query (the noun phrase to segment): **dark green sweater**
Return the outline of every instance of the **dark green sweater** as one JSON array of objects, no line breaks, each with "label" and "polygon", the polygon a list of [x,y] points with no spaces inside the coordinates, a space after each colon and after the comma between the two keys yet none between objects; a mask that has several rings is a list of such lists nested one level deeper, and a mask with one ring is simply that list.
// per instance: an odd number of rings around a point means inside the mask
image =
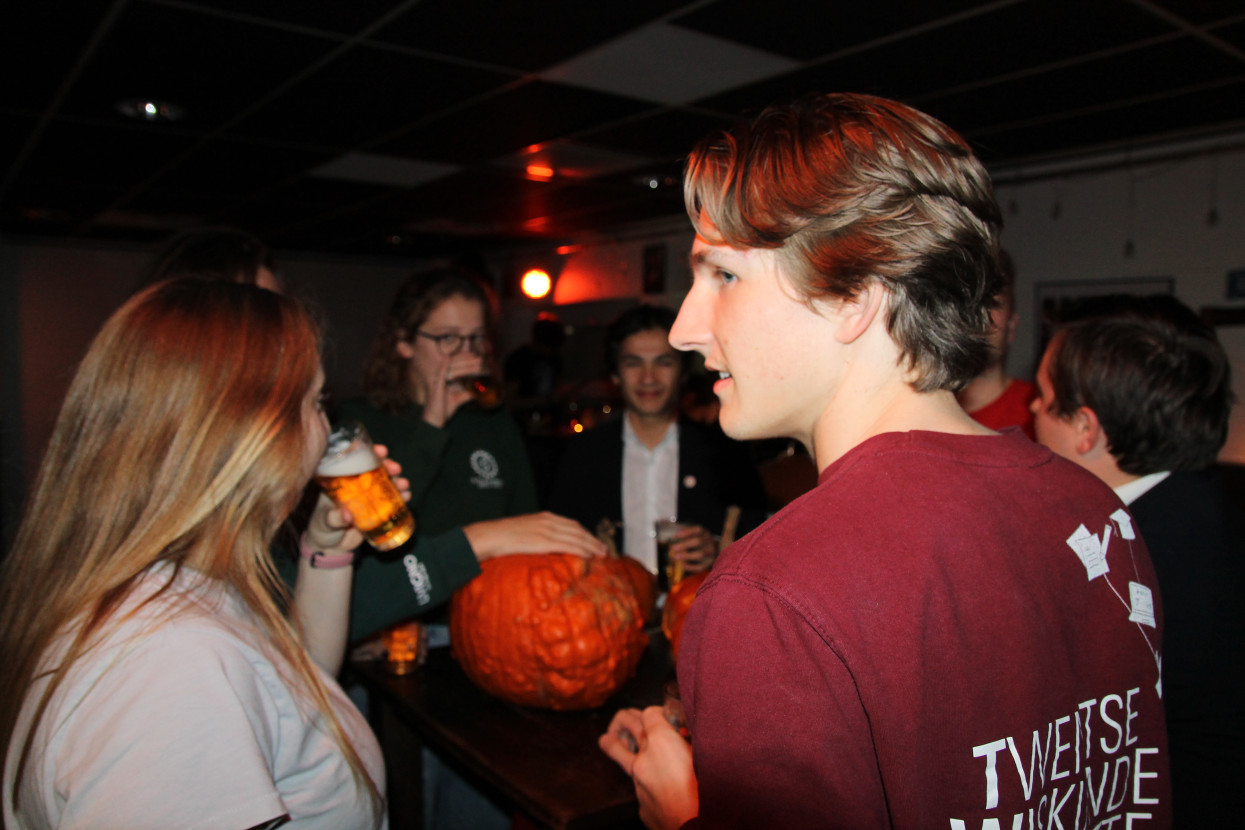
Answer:
[{"label": "dark green sweater", "polygon": [[534,481],[522,436],[506,410],[482,411],[473,403],[464,404],[443,428],[434,427],[422,419],[422,407],[414,406],[398,415],[382,412],[360,398],[342,403],[337,420],[356,419],[364,424],[376,443],[385,444],[411,483],[411,509],[416,521],[416,533],[410,542],[383,555],[364,545],[356,562],[349,637],[352,643],[388,625],[446,602],[453,591],[480,573],[478,562],[461,528],[474,522],[535,512],[537,504]]}]

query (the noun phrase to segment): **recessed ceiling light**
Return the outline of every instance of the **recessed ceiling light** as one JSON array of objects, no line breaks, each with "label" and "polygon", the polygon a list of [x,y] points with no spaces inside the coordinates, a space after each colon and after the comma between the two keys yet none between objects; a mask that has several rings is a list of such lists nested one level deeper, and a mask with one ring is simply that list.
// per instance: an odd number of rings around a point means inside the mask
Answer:
[{"label": "recessed ceiling light", "polygon": [[128,99],[120,101],[116,104],[117,111],[123,115],[139,120],[169,122],[180,120],[184,114],[183,108],[170,102],[151,99]]}]

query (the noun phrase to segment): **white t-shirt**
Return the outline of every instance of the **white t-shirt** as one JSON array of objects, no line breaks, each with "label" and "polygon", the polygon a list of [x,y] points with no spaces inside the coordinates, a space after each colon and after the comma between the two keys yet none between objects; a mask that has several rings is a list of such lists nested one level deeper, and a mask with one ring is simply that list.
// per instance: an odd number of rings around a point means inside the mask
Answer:
[{"label": "white t-shirt", "polygon": [[[8,751],[4,777],[3,812],[6,828],[161,828],[244,830],[288,814],[291,820],[280,827],[301,830],[363,830],[386,826],[385,815],[372,817],[366,791],[357,785],[347,762],[311,703],[292,693],[267,638],[237,596],[215,580],[193,589],[200,576],[184,569],[171,589],[123,622],[88,657],[76,663],[52,699],[40,723],[23,778],[16,813],[11,798],[16,762],[46,680],[36,681],[29,690]],[[374,735],[335,681],[322,674],[338,718],[375,782],[384,787],[383,761]],[[173,568],[153,565],[125,606],[130,610],[165,583]],[[65,642],[50,650],[43,667],[53,666]]]}]

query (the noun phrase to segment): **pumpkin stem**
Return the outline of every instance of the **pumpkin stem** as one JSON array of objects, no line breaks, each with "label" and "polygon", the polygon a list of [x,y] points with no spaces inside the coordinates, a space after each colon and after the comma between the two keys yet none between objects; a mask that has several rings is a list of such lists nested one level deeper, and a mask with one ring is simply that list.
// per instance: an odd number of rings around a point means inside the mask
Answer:
[{"label": "pumpkin stem", "polygon": [[595,532],[596,537],[606,545],[607,551],[606,555],[613,558],[618,558],[620,555],[615,542],[615,533],[617,528],[621,526],[621,522],[613,522],[607,517],[601,519],[597,524]]}]

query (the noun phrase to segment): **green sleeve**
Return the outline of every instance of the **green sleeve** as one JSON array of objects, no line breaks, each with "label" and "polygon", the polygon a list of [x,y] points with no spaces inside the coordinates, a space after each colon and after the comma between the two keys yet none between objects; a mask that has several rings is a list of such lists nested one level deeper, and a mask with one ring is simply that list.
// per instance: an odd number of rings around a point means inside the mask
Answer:
[{"label": "green sleeve", "polygon": [[381,412],[361,399],[342,402],[337,414],[337,422],[349,419],[361,422],[366,427],[374,442],[386,445],[392,458],[402,465],[402,474],[411,484],[410,504],[417,514],[443,464],[443,459],[449,444],[449,434],[443,429],[435,427],[423,420],[419,408],[400,416]]},{"label": "green sleeve", "polygon": [[403,546],[401,557],[383,559],[371,553],[361,556],[354,571],[349,641],[355,642],[389,625],[447,602],[454,591],[480,573],[479,564],[462,529],[457,528],[432,537],[417,537],[415,544]]}]

